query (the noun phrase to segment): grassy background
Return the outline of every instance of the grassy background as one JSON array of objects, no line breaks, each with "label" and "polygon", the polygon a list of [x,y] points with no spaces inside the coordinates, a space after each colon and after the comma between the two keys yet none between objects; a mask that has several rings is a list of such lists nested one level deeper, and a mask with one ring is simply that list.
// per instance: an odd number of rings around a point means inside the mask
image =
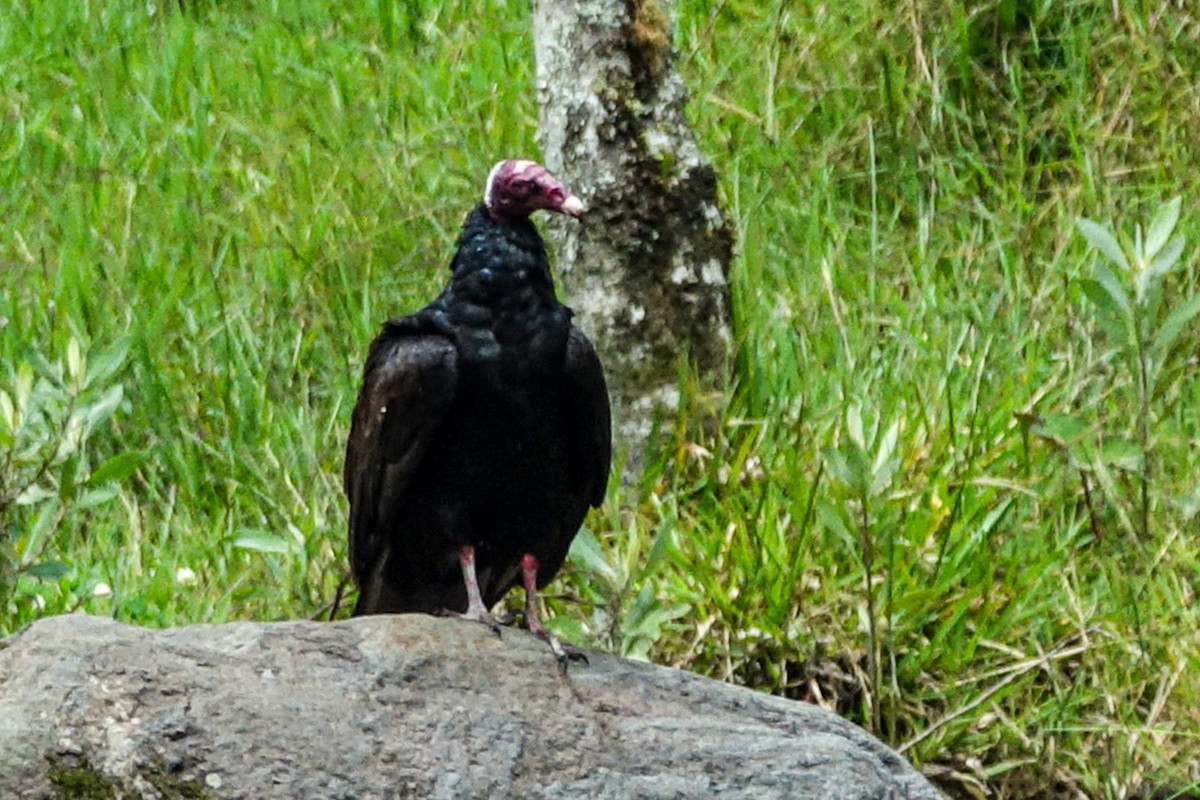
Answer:
[{"label": "grassy background", "polygon": [[[1200,797],[1200,652],[1195,595],[1200,569],[1195,329],[1161,357],[1158,387],[1148,395],[1084,292],[1097,258],[1074,226],[1078,216],[1114,223],[1126,248],[1168,197],[1184,197],[1179,232],[1198,242],[1196,141],[1200,141],[1200,16],[1185,2],[759,2],[679,0],[676,39],[698,133],[719,170],[740,253],[731,276],[738,343],[737,371],[727,397],[691,396],[676,419],[664,420],[644,482],[612,492],[579,541],[552,605],[567,637],[829,706],[876,731],[959,797]],[[0,10],[0,633],[45,614],[80,609],[146,625],[313,616],[331,600],[346,568],[340,456],[366,345],[382,319],[424,303],[440,286],[458,223],[497,157],[537,152],[528,8],[488,2],[193,2],[183,11],[153,3],[4,3]],[[1168,309],[1196,291],[1196,249],[1189,244],[1163,292]]]}]

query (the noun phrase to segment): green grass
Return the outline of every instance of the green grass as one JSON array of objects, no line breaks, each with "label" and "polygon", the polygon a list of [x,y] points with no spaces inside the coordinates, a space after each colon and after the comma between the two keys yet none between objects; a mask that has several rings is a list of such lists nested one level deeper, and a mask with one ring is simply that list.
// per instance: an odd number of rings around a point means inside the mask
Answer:
[{"label": "green grass", "polygon": [[[1196,291],[1200,212],[1195,211],[1200,17],[1185,4],[1061,2],[765,2],[686,0],[677,4],[679,66],[693,90],[692,120],[720,175],[740,247],[731,278],[738,353],[729,393],[717,399],[694,391],[676,418],[663,420],[642,484],[613,490],[581,539],[552,603],[559,630],[576,639],[834,708],[877,732],[959,797],[984,784],[998,797],[1196,796],[1200,743],[1200,646],[1197,621],[1200,393],[1193,326],[1162,357],[1156,390],[1147,395],[1088,287],[1098,257],[1075,226],[1080,216],[1115,225],[1127,251],[1162,203],[1181,194],[1182,264],[1164,283],[1168,310]],[[528,9],[481,2],[268,3],[190,2],[186,11],[111,2],[0,5],[0,383],[15,411],[0,416],[10,455],[0,463],[0,502],[28,483],[41,487],[0,511],[0,633],[43,615],[78,608],[145,625],[314,616],[331,600],[346,568],[340,455],[366,344],[383,318],[421,305],[441,286],[458,223],[497,157],[538,152]]]}]

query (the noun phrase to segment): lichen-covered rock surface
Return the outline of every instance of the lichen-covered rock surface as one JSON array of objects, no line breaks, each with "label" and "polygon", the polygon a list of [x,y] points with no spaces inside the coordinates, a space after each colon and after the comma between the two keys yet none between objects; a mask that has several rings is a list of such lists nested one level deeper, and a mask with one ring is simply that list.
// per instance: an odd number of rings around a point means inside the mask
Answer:
[{"label": "lichen-covered rock surface", "polygon": [[249,623],[150,630],[76,614],[43,620],[0,644],[0,798],[702,798],[938,798],[937,792],[901,758],[855,726],[819,708],[758,694],[678,671],[590,652],[590,662],[561,673],[545,644],[523,632],[506,630],[500,639],[478,624],[423,616],[371,617],[336,623]]}]

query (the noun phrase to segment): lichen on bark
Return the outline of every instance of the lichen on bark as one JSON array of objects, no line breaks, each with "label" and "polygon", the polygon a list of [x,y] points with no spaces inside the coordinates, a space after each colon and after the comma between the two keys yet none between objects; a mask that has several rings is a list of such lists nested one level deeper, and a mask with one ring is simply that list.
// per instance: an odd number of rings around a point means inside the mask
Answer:
[{"label": "lichen on bark", "polygon": [[[554,222],[550,228],[568,301],[577,312],[580,325],[595,341],[608,373],[619,439],[627,445],[644,441],[656,409],[675,407],[681,355],[686,354],[703,385],[723,387],[731,352],[727,274],[734,238],[719,204],[716,172],[699,151],[685,114],[688,91],[673,68],[668,15],[658,0],[534,0],[534,26],[540,113],[540,135],[545,161],[589,206],[589,214],[578,227]],[[642,453],[630,447],[629,454],[636,466]]]}]

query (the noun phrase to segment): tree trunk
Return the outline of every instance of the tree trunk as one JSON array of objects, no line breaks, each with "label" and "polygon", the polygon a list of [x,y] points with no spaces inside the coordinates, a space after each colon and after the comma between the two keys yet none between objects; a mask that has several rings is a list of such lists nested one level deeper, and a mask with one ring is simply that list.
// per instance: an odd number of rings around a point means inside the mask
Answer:
[{"label": "tree trunk", "polygon": [[534,28],[540,112],[540,138],[545,162],[589,207],[581,226],[551,225],[560,274],[581,328],[594,340],[606,367],[614,408],[618,444],[625,444],[632,469],[640,470],[645,440],[656,411],[678,406],[679,357],[687,354],[704,387],[722,387],[731,361],[727,270],[732,254],[732,232],[718,204],[716,174],[700,153],[685,116],[687,90],[672,66],[669,19],[658,0],[534,0]]}]

